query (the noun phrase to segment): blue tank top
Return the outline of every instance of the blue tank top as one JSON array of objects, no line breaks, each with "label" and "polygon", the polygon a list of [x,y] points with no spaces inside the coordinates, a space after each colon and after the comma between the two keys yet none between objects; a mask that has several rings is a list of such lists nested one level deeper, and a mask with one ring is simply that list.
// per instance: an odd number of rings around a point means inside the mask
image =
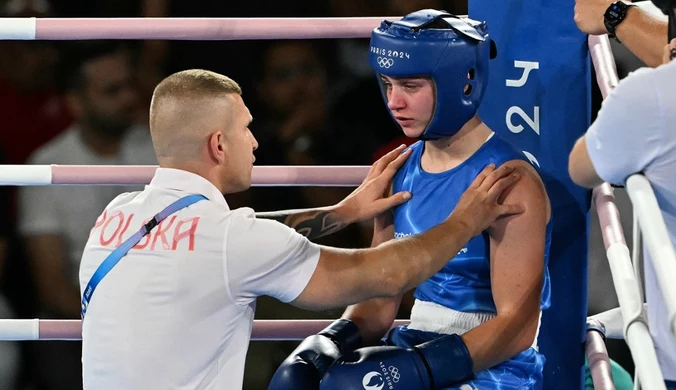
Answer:
[{"label": "blue tank top", "polygon": [[[414,196],[408,201],[394,210],[395,239],[424,232],[445,220],[450,214],[464,192],[471,184],[482,169],[490,163],[494,163],[498,166],[510,160],[520,160],[529,161],[524,155],[495,134],[471,156],[457,167],[441,173],[430,173],[423,170],[420,163],[425,144],[422,140],[409,147],[414,151],[393,179],[393,192],[408,191]],[[484,232],[480,235],[473,237],[458,254],[447,263],[442,270],[417,287],[414,294],[416,299],[432,302],[458,311],[471,312],[496,312],[491,290],[488,234]],[[550,247],[552,223],[551,218],[546,228],[545,267],[541,305],[542,310],[548,308],[550,303],[550,281],[547,267]]]}]

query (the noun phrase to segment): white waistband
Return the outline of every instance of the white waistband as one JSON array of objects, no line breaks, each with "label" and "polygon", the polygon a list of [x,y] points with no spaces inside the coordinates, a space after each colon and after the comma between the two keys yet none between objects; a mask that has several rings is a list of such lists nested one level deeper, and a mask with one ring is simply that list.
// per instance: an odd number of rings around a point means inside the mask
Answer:
[{"label": "white waistband", "polygon": [[[407,328],[423,331],[445,334],[456,334],[461,335],[489,320],[496,317],[496,313],[476,312],[463,312],[454,310],[431,302],[421,301],[416,299],[411,312],[411,321]],[[541,314],[538,325],[538,331],[532,345],[537,351],[537,334],[539,334],[539,330]]]}]

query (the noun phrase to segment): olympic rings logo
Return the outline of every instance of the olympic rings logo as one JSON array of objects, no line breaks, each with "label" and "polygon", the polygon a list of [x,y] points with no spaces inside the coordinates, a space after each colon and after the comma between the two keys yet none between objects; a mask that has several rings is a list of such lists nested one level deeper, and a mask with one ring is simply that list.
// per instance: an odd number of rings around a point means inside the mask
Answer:
[{"label": "olympic rings logo", "polygon": [[388,369],[388,370],[390,373],[392,380],[394,383],[398,383],[400,379],[400,374],[398,368],[393,366],[389,366]]},{"label": "olympic rings logo", "polygon": [[378,57],[377,60],[378,65],[382,68],[389,68],[394,65],[394,61],[392,58]]}]

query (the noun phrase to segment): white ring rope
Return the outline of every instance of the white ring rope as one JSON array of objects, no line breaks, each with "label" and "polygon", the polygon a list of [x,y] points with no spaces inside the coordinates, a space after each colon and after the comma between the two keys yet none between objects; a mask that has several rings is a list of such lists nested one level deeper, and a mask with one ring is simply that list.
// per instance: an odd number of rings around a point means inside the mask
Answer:
[{"label": "white ring rope", "polygon": [[246,40],[269,39],[309,39],[332,38],[365,38],[370,36],[371,31],[384,20],[397,20],[401,17],[352,17],[348,18],[329,17],[325,18],[0,18],[0,40],[80,40],[111,39],[146,40],[150,39],[169,40]]},{"label": "white ring rope", "polygon": [[[60,340],[81,340],[81,333],[82,325],[81,320],[60,320],[26,319],[17,320],[3,319],[0,323],[0,340],[13,341]],[[278,341],[301,340],[320,331],[330,324],[334,320],[255,320],[251,337],[251,341]],[[409,320],[395,320],[392,327],[409,324]]]},{"label": "white ring rope", "polygon": [[[148,184],[158,166],[94,165],[0,165],[0,185],[9,186],[63,185],[123,185]],[[254,166],[252,177],[252,186],[358,186],[366,176],[370,168],[369,166]]]}]

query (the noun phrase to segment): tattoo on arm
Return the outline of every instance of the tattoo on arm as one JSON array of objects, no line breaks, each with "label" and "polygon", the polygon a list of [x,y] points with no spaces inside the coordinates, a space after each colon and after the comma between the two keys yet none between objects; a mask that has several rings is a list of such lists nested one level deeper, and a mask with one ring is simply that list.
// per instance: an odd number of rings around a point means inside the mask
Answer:
[{"label": "tattoo on arm", "polygon": [[320,210],[290,210],[288,211],[257,213],[256,217],[276,220],[294,229],[299,233],[310,239],[316,239],[340,231],[347,225],[338,214],[332,211]]}]

